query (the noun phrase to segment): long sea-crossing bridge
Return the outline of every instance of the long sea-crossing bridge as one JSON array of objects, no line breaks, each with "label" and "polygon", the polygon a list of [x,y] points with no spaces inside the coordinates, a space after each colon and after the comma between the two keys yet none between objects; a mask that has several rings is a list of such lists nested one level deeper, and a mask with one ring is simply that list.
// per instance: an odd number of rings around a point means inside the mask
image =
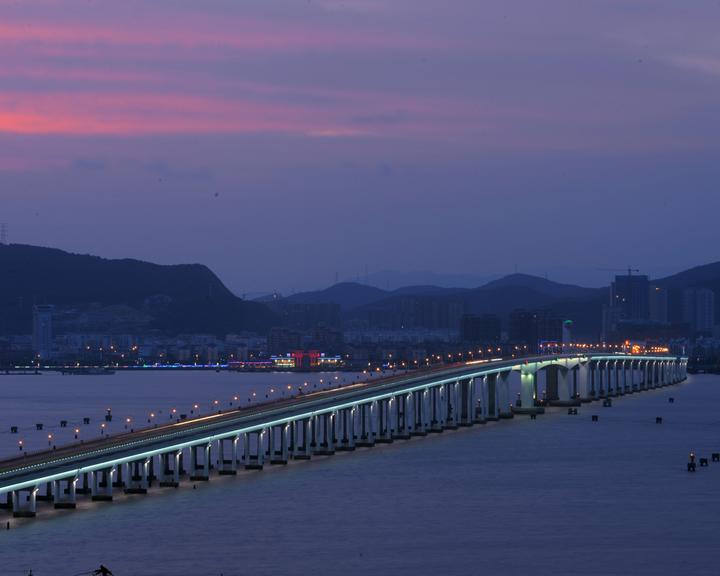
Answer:
[{"label": "long sea-crossing bridge", "polygon": [[[686,378],[687,358],[668,355],[599,354],[557,355],[469,362],[426,371],[416,371],[224,412],[64,446],[0,461],[0,504],[17,517],[35,517],[41,500],[57,508],[75,508],[79,497],[85,495],[96,501],[112,501],[114,489],[130,494],[146,494],[155,485],[177,488],[183,480],[208,481],[212,474],[235,475],[240,468],[261,470],[265,465],[286,465],[290,459],[308,459],[423,435],[525,414],[543,413],[545,404],[569,406],[679,383]],[[515,400],[510,398],[510,381],[518,382],[520,391]],[[538,394],[538,380],[543,379],[544,394]]]}]

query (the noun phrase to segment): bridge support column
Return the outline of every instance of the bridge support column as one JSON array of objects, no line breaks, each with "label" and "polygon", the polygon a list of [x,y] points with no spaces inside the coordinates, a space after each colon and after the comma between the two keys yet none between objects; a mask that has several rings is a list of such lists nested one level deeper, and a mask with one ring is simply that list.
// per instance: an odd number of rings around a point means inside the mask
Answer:
[{"label": "bridge support column", "polygon": [[286,465],[288,461],[288,444],[287,440],[288,424],[279,424],[269,428],[269,447],[270,465]]},{"label": "bridge support column", "polygon": [[499,418],[506,419],[513,418],[514,414],[513,414],[510,396],[510,383],[511,371],[505,371],[493,375],[496,379],[496,386],[498,390]]},{"label": "bridge support column", "polygon": [[579,364],[577,369],[576,378],[577,391],[578,399],[582,402],[588,402],[592,401],[591,391],[592,387],[592,375],[590,362],[583,364]]},{"label": "bridge support column", "polygon": [[179,487],[181,462],[182,450],[170,453],[164,453],[160,455],[160,487]]},{"label": "bridge support column", "polygon": [[[206,443],[206,444],[191,446],[190,449],[190,481],[209,481],[209,477],[211,457],[211,443]],[[200,458],[199,456],[202,451],[202,462],[200,462]]]},{"label": "bridge support column", "polygon": [[[244,433],[244,449],[243,458],[245,470],[263,470],[265,455],[265,437],[267,434],[267,428],[250,432]],[[253,454],[253,443],[255,446],[255,451]]]},{"label": "bridge support column", "polygon": [[475,403],[475,379],[463,379],[459,383],[460,388],[459,393],[459,425],[465,427],[474,425],[474,416],[473,412]]},{"label": "bridge support column", "polygon": [[521,381],[520,406],[513,407],[513,412],[521,414],[543,414],[545,409],[541,406],[536,406],[537,394],[537,373],[535,367],[526,368],[524,365],[521,369]]},{"label": "bridge support column", "polygon": [[[54,504],[54,508],[59,509],[76,509],[76,483],[78,479],[77,477],[71,477],[68,478],[53,481]],[[63,489],[63,483],[65,486]]]},{"label": "bridge support column", "polygon": [[608,361],[606,364],[606,369],[607,395],[609,397],[617,395],[617,380],[616,361]]},{"label": "bridge support column", "polygon": [[292,428],[293,432],[291,450],[293,459],[300,460],[311,459],[310,444],[310,418],[306,418],[304,419],[295,421],[290,424]]},{"label": "bridge support column", "polygon": [[377,432],[375,438],[375,443],[392,443],[392,425],[391,421],[392,411],[392,399],[382,399],[377,401],[376,424]]},{"label": "bridge support column", "polygon": [[357,406],[358,414],[358,436],[355,444],[359,447],[371,447],[374,445],[373,420],[373,403],[366,403]]},{"label": "bridge support column", "polygon": [[126,478],[128,475],[126,472],[127,464],[121,464],[116,466],[113,474],[113,482],[112,484],[113,488],[124,488],[126,485]]},{"label": "bridge support column", "polygon": [[144,459],[142,460],[138,460],[128,463],[127,468],[127,482],[125,490],[125,494],[146,494],[149,486],[149,475],[150,459]]},{"label": "bridge support column", "polygon": [[474,423],[483,424],[487,423],[489,397],[488,391],[489,376],[480,376],[475,378],[473,386],[475,390],[473,405],[471,410]]},{"label": "bridge support column", "polygon": [[318,445],[313,454],[321,456],[333,455],[335,452],[334,444],[335,440],[335,430],[336,412],[331,413],[325,413],[318,415]]},{"label": "bridge support column", "polygon": [[408,394],[400,394],[394,398],[395,408],[395,425],[392,437],[394,439],[408,440],[411,436],[410,434],[409,409]]},{"label": "bridge support column", "polygon": [[446,383],[444,386],[446,398],[446,412],[444,428],[453,430],[458,428],[459,422],[459,412],[460,408],[459,397],[459,381]]},{"label": "bridge support column", "polygon": [[440,386],[433,386],[428,389],[429,399],[429,408],[430,424],[428,432],[443,432],[443,423],[441,419],[442,409],[442,394]]},{"label": "bridge support column", "polygon": [[[237,475],[238,450],[239,436],[227,438],[222,438],[218,440],[218,475]],[[226,448],[226,443],[230,444]],[[227,449],[229,447],[229,455]]]},{"label": "bridge support column", "polygon": [[411,393],[413,409],[412,411],[413,415],[413,425],[410,434],[414,436],[425,436],[427,433],[427,428],[426,413],[427,415],[426,402],[428,394],[427,388],[423,390],[417,390]]},{"label": "bridge support column", "polygon": [[500,400],[498,375],[496,374],[485,376],[484,382],[486,391],[487,403],[487,409],[486,420],[491,421],[497,421],[500,417],[500,408],[501,410]]},{"label": "bridge support column", "polygon": [[113,478],[116,472],[116,467],[103,468],[105,469],[96,470],[91,473],[92,477],[92,492],[91,499],[94,501],[113,501]]},{"label": "bridge support column", "polygon": [[[46,482],[39,485],[36,495],[36,501],[53,502],[53,487],[52,482]],[[42,492],[44,488],[44,493]]]},{"label": "bridge support column", "polygon": [[353,407],[351,408],[344,408],[339,413],[339,440],[337,450],[342,451],[355,451],[355,418],[358,407]]},{"label": "bridge support column", "polygon": [[92,493],[92,489],[91,487],[92,481],[90,477],[91,473],[86,472],[81,474],[78,478],[78,482],[76,485],[76,494],[81,494],[86,495]]},{"label": "bridge support column", "polygon": [[38,490],[36,486],[33,486],[28,488],[12,491],[13,517],[18,518],[27,518],[36,516],[36,498]]}]

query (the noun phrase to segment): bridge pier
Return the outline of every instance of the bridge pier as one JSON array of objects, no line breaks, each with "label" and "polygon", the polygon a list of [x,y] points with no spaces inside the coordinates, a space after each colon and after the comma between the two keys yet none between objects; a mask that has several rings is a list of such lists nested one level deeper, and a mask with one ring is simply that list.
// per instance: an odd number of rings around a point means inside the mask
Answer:
[{"label": "bridge pier", "polygon": [[159,483],[160,487],[179,487],[180,481],[182,450],[177,450],[179,451],[160,454],[160,474]]},{"label": "bridge pier", "polygon": [[294,422],[295,433],[294,433],[292,450],[293,458],[298,460],[311,458],[311,418],[306,418]]},{"label": "bridge pier", "polygon": [[527,368],[524,364],[520,370],[521,382],[520,405],[513,407],[513,411],[518,414],[540,414],[544,413],[544,407],[536,405],[537,397],[537,373],[534,367]]},{"label": "bridge pier", "polygon": [[376,428],[375,443],[392,443],[391,412],[391,399],[381,399],[376,401]]},{"label": "bridge pier", "polygon": [[113,480],[112,484],[113,488],[125,488],[125,478],[126,476],[125,471],[126,465],[118,465],[115,469],[113,476]]},{"label": "bridge pier", "polygon": [[[54,498],[53,495],[53,489],[52,482],[45,482],[38,486],[36,497],[36,501],[52,502]],[[44,493],[42,492],[44,487]]]},{"label": "bridge pier", "polygon": [[336,413],[327,413],[327,412],[317,416],[318,442],[317,448],[314,450],[313,454],[319,456],[326,456],[333,455],[335,452],[334,444],[336,435],[335,432],[335,427]]},{"label": "bridge pier", "polygon": [[498,377],[498,374],[493,374],[491,379],[488,375],[484,379],[484,384],[486,389],[487,401],[487,408],[486,421],[498,421],[501,417],[501,411],[502,409],[500,387],[501,384]]},{"label": "bridge pier", "polygon": [[411,438],[409,421],[408,416],[408,396],[405,394],[401,394],[393,398],[395,406],[395,427],[392,431],[392,439],[407,440]]},{"label": "bridge pier", "polygon": [[127,478],[126,487],[124,491],[127,494],[147,494],[149,486],[149,476],[150,458],[138,460],[127,463],[126,468]]},{"label": "bridge pier", "polygon": [[412,397],[413,411],[413,425],[410,434],[413,436],[423,436],[427,435],[427,423],[426,416],[427,412],[426,405],[428,394],[427,388],[422,390],[417,390],[411,393]]},{"label": "bridge pier", "polygon": [[76,493],[79,494],[87,495],[92,493],[91,481],[90,477],[90,473],[86,472],[80,475],[78,479],[80,486],[76,486]]},{"label": "bridge pier", "polygon": [[[237,475],[238,453],[238,445],[240,438],[239,436],[228,438],[222,438],[218,440],[218,475]],[[230,444],[230,456],[228,459],[226,452],[226,439]]]},{"label": "bridge pier", "polygon": [[429,407],[430,423],[428,432],[438,433],[443,431],[443,421],[441,421],[442,405],[441,386],[433,386],[428,389],[429,397]]},{"label": "bridge pier", "polygon": [[495,381],[498,392],[498,416],[502,419],[509,419],[514,417],[510,396],[510,378],[512,373],[510,370],[489,375],[495,377]]},{"label": "bridge pier", "polygon": [[288,456],[289,452],[288,447],[288,440],[287,436],[288,428],[288,424],[280,424],[269,428],[269,442],[268,453],[270,457],[270,465],[286,465],[288,462]]},{"label": "bridge pier", "polygon": [[18,518],[28,518],[36,516],[36,506],[37,486],[31,486],[31,487],[13,491],[12,494],[12,501],[13,517]]},{"label": "bridge pier", "polygon": [[354,427],[355,413],[355,408],[343,408],[338,413],[338,425],[339,429],[338,440],[336,450],[341,451],[354,451],[355,449]]},{"label": "bridge pier", "polygon": [[[54,509],[76,509],[76,484],[78,480],[77,476],[53,481],[54,505]],[[65,484],[65,488],[63,488],[63,484]]]},{"label": "bridge pier", "polygon": [[[243,456],[244,466],[246,470],[263,470],[265,451],[264,443],[267,429],[261,429],[250,432],[246,432],[244,436],[244,449]],[[255,453],[252,452],[253,444],[255,445]]]},{"label": "bridge pier", "polygon": [[371,447],[375,444],[373,425],[373,411],[376,403],[365,403],[358,406],[360,411],[359,416],[360,434],[356,442],[356,446],[361,447]]},{"label": "bridge pier", "polygon": [[444,386],[445,390],[445,408],[446,406],[444,429],[456,430],[459,425],[459,381],[446,383]]},{"label": "bridge pier", "polygon": [[[209,481],[209,477],[211,457],[211,452],[212,444],[208,442],[201,445],[195,445],[190,447],[190,481]],[[202,450],[202,462],[200,461],[199,454]]]},{"label": "bridge pier", "polygon": [[116,470],[116,466],[112,466],[91,472],[92,480],[92,490],[91,497],[92,501],[113,501],[113,478]]}]

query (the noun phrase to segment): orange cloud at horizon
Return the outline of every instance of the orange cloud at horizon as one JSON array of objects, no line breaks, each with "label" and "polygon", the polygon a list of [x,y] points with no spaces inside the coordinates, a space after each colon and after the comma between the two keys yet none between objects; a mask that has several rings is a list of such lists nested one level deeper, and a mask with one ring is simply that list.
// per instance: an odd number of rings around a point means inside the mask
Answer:
[{"label": "orange cloud at horizon", "polygon": [[322,112],[314,109],[282,104],[271,104],[206,97],[151,94],[136,94],[126,95],[95,93],[68,93],[36,94],[16,93],[11,95],[0,93],[0,132],[22,134],[105,135],[127,136],[131,135],[197,133],[289,133],[313,135],[359,135],[366,132],[341,121],[335,113]]}]

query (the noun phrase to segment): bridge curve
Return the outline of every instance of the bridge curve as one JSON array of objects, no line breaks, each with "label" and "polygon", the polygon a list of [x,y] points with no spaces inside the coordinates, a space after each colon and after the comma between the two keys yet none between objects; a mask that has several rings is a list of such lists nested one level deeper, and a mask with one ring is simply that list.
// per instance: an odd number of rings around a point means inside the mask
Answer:
[{"label": "bridge curve", "polygon": [[[183,477],[195,481],[208,481],[213,467],[220,474],[236,474],[239,467],[259,469],[268,464],[286,464],[289,459],[304,459],[391,441],[524,414],[543,413],[545,405],[577,405],[604,397],[632,393],[680,382],[686,378],[687,358],[674,356],[644,356],[598,353],[561,355],[469,362],[433,370],[406,374],[294,397],[284,400],[176,422],[0,461],[0,506],[10,509],[15,517],[35,517],[38,499],[52,502],[56,508],[75,508],[78,494],[89,494],[93,500],[112,500],[114,487],[129,493],[146,493],[156,480],[160,486],[177,487]],[[520,372],[520,392],[514,403],[510,397],[510,376]],[[538,374],[544,373],[546,390],[539,395]]]}]

